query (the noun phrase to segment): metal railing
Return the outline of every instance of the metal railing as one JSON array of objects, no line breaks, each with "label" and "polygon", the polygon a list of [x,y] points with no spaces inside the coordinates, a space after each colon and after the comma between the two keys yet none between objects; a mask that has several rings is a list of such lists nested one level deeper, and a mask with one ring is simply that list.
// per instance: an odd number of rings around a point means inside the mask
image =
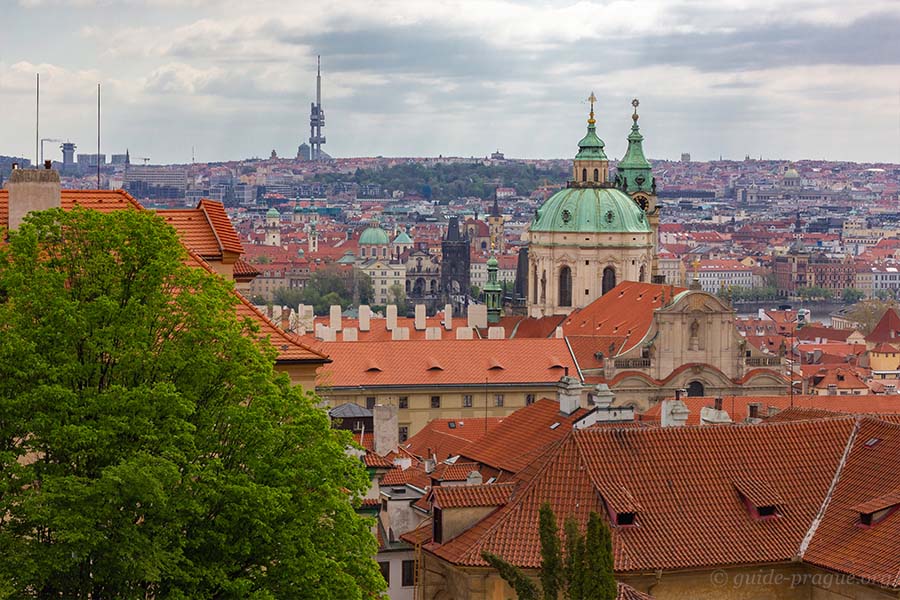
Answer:
[{"label": "metal railing", "polygon": [[614,363],[615,369],[634,369],[649,368],[651,365],[651,358],[625,358],[623,359],[615,359]]},{"label": "metal railing", "polygon": [[745,365],[749,367],[766,367],[781,366],[783,360],[779,357],[747,357],[745,360]]}]

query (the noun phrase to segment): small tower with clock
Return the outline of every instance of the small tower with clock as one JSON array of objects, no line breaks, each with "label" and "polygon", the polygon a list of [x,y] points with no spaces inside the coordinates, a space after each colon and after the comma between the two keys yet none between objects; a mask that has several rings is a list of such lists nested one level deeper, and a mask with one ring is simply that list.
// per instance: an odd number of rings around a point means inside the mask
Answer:
[{"label": "small tower with clock", "polygon": [[646,158],[643,151],[642,144],[644,138],[640,132],[638,123],[639,117],[637,110],[640,103],[638,99],[633,99],[632,104],[634,111],[632,116],[633,124],[628,138],[628,146],[624,158],[619,162],[615,181],[616,185],[623,191],[628,194],[643,211],[652,230],[654,247],[651,274],[653,282],[660,283],[657,257],[658,251],[658,238],[659,210],[655,179],[652,173],[652,166]]}]

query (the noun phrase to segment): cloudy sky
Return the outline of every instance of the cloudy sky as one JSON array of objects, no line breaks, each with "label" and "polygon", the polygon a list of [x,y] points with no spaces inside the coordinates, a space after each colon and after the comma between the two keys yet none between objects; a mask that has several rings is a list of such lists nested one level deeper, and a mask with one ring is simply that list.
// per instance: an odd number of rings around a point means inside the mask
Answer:
[{"label": "cloudy sky", "polygon": [[[622,156],[630,123],[630,99],[640,97],[645,148],[651,157],[674,158],[687,151],[696,159],[763,157],[792,159],[813,158],[900,162],[900,3],[896,0],[587,0],[583,1],[427,0],[0,0],[0,154],[34,156],[34,73],[42,74],[41,137],[71,139],[86,153],[95,145],[96,83],[103,83],[103,152],[150,157],[152,163],[191,161],[192,146],[198,162],[293,153],[308,134],[309,104],[315,93],[315,55],[323,55],[327,151],[336,156],[484,155],[498,148],[513,157],[570,157],[583,131],[587,97],[593,89],[598,98],[598,129],[611,157]],[[48,156],[58,158],[58,144],[46,145]]]}]

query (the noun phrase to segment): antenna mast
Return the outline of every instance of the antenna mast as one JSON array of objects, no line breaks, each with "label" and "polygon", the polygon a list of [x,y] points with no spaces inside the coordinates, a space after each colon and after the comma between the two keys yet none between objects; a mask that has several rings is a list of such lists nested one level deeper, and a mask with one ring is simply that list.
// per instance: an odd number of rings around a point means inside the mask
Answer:
[{"label": "antenna mast", "polygon": [[35,168],[40,168],[39,157],[39,147],[40,143],[39,128],[39,116],[40,94],[40,80],[39,73],[36,73],[36,119],[35,142]]},{"label": "antenna mast", "polygon": [[97,89],[97,154],[96,158],[97,166],[97,188],[99,191],[101,184],[101,171],[100,160],[101,138],[101,84],[98,82]]}]

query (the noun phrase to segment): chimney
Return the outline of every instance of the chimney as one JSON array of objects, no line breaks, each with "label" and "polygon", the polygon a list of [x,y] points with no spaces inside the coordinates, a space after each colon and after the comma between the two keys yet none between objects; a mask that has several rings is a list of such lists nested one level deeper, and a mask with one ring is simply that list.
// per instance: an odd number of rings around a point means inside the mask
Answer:
[{"label": "chimney", "polygon": [[425,305],[421,304],[416,304],[415,309],[414,328],[418,331],[423,331],[426,327],[426,309]]},{"label": "chimney", "polygon": [[8,218],[9,230],[16,230],[20,226],[27,214],[33,211],[39,211],[61,207],[61,189],[59,175],[54,169],[20,169],[15,164],[8,181]]},{"label": "chimney", "polygon": [[397,327],[397,305],[386,305],[386,330],[391,331]]},{"label": "chimney", "polygon": [[661,427],[678,427],[686,425],[690,412],[688,408],[681,398],[686,395],[686,390],[682,389],[676,389],[675,400],[663,400],[661,410]]},{"label": "chimney", "polygon": [[436,457],[433,452],[432,448],[428,448],[426,456],[424,460],[424,464],[425,472],[429,474],[433,472],[436,468]]},{"label": "chimney", "polygon": [[471,328],[467,327],[456,327],[456,339],[461,340],[459,339],[464,339],[469,340],[473,339],[473,332]]},{"label": "chimney", "polygon": [[774,416],[780,412],[782,410],[778,407],[773,405],[769,405],[767,409],[767,417],[771,417]]},{"label": "chimney", "polygon": [[580,406],[582,386],[578,379],[566,375],[561,378],[557,384],[557,397],[560,407],[560,412],[566,415],[572,415]]},{"label": "chimney", "polygon": [[342,309],[340,305],[330,305],[330,317],[329,326],[332,330],[336,332],[341,330],[341,325]]},{"label": "chimney", "polygon": [[359,330],[365,332],[370,331],[371,313],[371,308],[367,305],[359,305]]},{"label": "chimney", "polygon": [[615,396],[607,384],[597,384],[594,391],[591,395],[592,404],[598,408],[606,408],[610,406],[615,398]]},{"label": "chimney", "polygon": [[487,328],[487,306],[482,304],[477,305],[471,304],[468,308],[468,327],[482,329]]},{"label": "chimney", "polygon": [[396,406],[392,405],[377,404],[373,409],[374,445],[376,454],[380,456],[385,456],[389,453],[396,450],[399,444],[398,414]]},{"label": "chimney", "polygon": [[480,472],[473,470],[468,475],[466,481],[466,485],[481,485],[483,482],[483,478]]},{"label": "chimney", "polygon": [[723,398],[721,397],[716,397],[714,401],[714,406],[715,410],[719,411],[723,410]]},{"label": "chimney", "polygon": [[444,308],[444,326],[446,330],[451,331],[453,328],[453,312],[451,304],[446,304]]},{"label": "chimney", "polygon": [[837,389],[837,385],[835,384],[828,384],[827,387],[827,395],[838,395]]}]

